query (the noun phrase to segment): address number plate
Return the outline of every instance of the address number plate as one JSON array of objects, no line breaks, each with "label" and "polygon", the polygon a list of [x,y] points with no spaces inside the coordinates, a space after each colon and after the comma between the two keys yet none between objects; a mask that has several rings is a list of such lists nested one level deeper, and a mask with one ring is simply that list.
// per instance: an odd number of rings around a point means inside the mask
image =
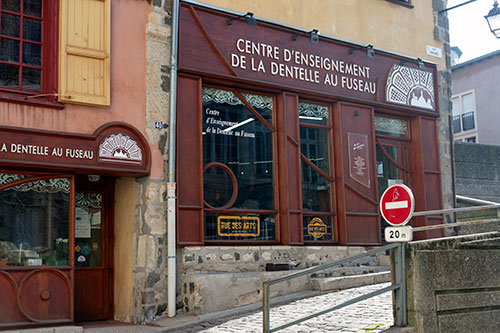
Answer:
[{"label": "address number plate", "polygon": [[407,242],[412,241],[413,237],[412,229],[411,226],[404,226],[400,227],[386,227],[385,230],[385,238],[386,242]]}]

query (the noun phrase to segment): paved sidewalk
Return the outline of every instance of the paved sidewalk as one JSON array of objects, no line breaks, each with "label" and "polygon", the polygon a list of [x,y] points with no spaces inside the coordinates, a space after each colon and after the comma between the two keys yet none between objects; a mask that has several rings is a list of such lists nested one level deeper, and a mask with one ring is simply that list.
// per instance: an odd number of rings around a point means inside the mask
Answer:
[{"label": "paved sidewalk", "polygon": [[[368,332],[372,333],[379,332],[389,328],[393,324],[392,301],[392,293],[389,292],[309,320],[300,324],[295,325],[280,331],[284,333],[309,332],[319,333],[324,332]],[[389,286],[389,283],[380,284],[339,291],[299,300],[285,305],[271,307],[271,327],[290,321],[335,305],[369,292]],[[202,332],[209,333],[235,333],[262,332],[262,310],[242,315],[199,323],[194,326],[183,328],[176,328],[175,332],[186,333]],[[83,329],[84,333],[121,332],[174,332],[167,327],[137,326],[122,326],[118,325],[111,327],[88,327]]]}]

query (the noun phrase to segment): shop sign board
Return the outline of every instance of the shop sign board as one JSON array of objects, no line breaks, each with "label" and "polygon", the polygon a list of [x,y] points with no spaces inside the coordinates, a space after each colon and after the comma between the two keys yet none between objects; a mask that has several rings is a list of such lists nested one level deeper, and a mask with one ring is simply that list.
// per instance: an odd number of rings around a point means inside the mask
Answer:
[{"label": "shop sign board", "polygon": [[94,134],[88,135],[47,131],[8,127],[0,127],[0,164],[7,165],[42,168],[47,167],[53,170],[57,170],[74,172],[76,171],[99,174],[142,176],[149,174],[151,155],[147,142],[140,132],[132,126],[125,123],[113,122],[104,125],[97,129]]},{"label": "shop sign board", "polygon": [[392,226],[404,226],[411,218],[414,211],[414,197],[412,192],[406,185],[400,184],[396,184],[386,189],[382,195],[380,201],[380,211],[384,219]]}]

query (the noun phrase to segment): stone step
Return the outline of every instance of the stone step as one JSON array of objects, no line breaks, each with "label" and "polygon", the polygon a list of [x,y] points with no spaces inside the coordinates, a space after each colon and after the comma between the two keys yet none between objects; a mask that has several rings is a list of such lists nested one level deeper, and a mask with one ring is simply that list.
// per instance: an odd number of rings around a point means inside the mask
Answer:
[{"label": "stone step", "polygon": [[328,277],[315,277],[317,278],[311,277],[309,281],[313,290],[322,291],[327,291],[347,289],[352,288],[364,286],[366,285],[377,284],[391,281],[391,271],[381,271],[379,272],[364,274],[346,276]]}]

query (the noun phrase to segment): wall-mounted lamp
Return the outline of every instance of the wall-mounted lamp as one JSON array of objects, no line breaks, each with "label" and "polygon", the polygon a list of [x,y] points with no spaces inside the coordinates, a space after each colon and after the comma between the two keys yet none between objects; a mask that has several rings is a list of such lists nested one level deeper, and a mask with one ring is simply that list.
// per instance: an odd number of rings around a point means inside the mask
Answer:
[{"label": "wall-mounted lamp", "polygon": [[96,182],[100,180],[100,175],[94,175],[90,174],[87,176],[89,181],[92,182]]},{"label": "wall-mounted lamp", "polygon": [[232,25],[232,21],[237,20],[241,18],[245,17],[245,21],[248,25],[252,26],[256,26],[257,24],[256,19],[252,16],[255,15],[251,12],[247,12],[246,14],[238,16],[233,18],[229,18],[227,19],[227,23],[228,25]]},{"label": "wall-mounted lamp", "polygon": [[500,38],[500,9],[498,8],[498,4],[497,0],[495,0],[492,8],[485,17],[488,23],[490,30],[494,35],[496,38]]},{"label": "wall-mounted lamp", "polygon": [[[370,44],[364,47],[359,47],[358,49],[364,49],[365,51],[366,56],[373,59],[375,56],[374,48],[373,45]],[[349,50],[349,54],[354,54],[354,52],[356,49],[357,48],[350,48]]]},{"label": "wall-mounted lamp", "polygon": [[313,29],[313,30],[299,34],[293,34],[292,36],[292,40],[295,41],[296,41],[299,36],[308,35],[309,35],[309,39],[311,43],[316,44],[318,44],[319,40],[319,30],[315,29]]},{"label": "wall-mounted lamp", "polygon": [[425,66],[421,58],[417,58],[416,61],[417,67],[420,69],[424,69],[425,67]]}]

